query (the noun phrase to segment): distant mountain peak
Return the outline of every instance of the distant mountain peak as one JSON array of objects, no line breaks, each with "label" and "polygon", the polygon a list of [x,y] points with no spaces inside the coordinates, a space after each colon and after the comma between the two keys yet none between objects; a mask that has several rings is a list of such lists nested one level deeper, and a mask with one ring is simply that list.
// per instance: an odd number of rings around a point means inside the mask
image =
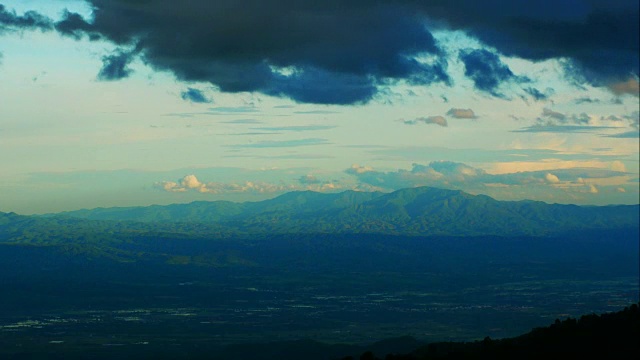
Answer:
[{"label": "distant mountain peak", "polygon": [[311,232],[358,233],[384,233],[422,235],[540,235],[577,230],[638,227],[638,206],[612,206],[604,207],[549,204],[538,201],[500,201],[485,195],[473,195],[460,190],[444,189],[424,186],[396,190],[391,193],[347,191],[332,193],[324,193],[307,190],[290,192],[265,201],[237,203],[226,201],[200,201],[187,204],[125,208],[111,208],[75,211],[59,214],[82,219],[151,222],[184,222],[210,224],[229,228],[229,231],[250,231],[280,233]]}]

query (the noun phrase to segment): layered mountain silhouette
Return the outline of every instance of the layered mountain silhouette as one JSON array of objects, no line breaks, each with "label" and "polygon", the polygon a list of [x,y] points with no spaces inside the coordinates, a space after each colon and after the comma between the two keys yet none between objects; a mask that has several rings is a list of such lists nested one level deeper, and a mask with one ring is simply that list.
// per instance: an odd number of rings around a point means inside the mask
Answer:
[{"label": "layered mountain silhouette", "polygon": [[328,194],[309,191],[287,193],[272,199],[256,202],[235,203],[226,201],[199,202],[161,206],[109,208],[100,208],[59,213],[54,216],[90,220],[110,220],[140,222],[202,223],[250,232],[295,233],[373,233],[429,235],[549,235],[578,230],[638,227],[639,205],[587,206],[552,204],[536,201],[499,201],[484,195],[472,195],[461,191],[424,187],[401,189],[392,193],[348,191]]}]

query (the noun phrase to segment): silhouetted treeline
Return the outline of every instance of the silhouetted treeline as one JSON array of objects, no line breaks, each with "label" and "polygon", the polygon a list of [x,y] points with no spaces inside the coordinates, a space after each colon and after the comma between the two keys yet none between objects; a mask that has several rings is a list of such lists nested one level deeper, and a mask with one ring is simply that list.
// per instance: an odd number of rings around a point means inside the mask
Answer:
[{"label": "silhouetted treeline", "polygon": [[[537,328],[529,333],[513,338],[494,340],[488,337],[481,341],[469,342],[450,342],[432,343],[409,354],[398,355],[390,354],[379,358],[369,351],[362,354],[359,360],[419,360],[442,359],[582,359],[590,358],[603,359],[640,359],[640,313],[638,304],[634,304],[621,311],[613,313],[583,315],[580,319],[568,318],[562,321],[558,319],[550,327]],[[340,360],[358,360],[353,357],[345,357]]]}]

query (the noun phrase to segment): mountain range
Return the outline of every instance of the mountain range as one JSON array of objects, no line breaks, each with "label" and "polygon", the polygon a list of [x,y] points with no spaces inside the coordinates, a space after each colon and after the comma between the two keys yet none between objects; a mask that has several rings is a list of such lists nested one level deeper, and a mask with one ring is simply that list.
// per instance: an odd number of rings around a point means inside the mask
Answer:
[{"label": "mountain range", "polygon": [[484,195],[472,195],[462,191],[425,187],[400,189],[392,193],[347,191],[339,193],[320,193],[308,191],[290,192],[266,201],[237,203],[225,201],[202,201],[161,206],[102,208],[79,210],[47,215],[57,217],[90,220],[111,220],[148,223],[196,223],[207,224],[232,231],[269,233],[376,233],[414,235],[447,235],[464,236],[487,235],[544,235],[559,234],[577,230],[620,228],[637,228],[639,224],[639,205],[586,206],[551,204],[538,201],[499,201]]}]

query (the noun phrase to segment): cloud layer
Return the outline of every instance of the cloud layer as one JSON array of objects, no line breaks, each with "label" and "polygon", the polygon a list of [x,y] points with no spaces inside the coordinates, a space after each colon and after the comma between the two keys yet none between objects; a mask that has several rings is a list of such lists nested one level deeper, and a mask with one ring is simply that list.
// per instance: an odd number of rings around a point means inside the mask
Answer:
[{"label": "cloud layer", "polygon": [[294,182],[277,184],[263,181],[225,182],[202,182],[194,174],[190,174],[177,181],[164,181],[156,183],[156,187],[168,192],[180,193],[189,192],[196,192],[204,194],[215,194],[219,195],[224,194],[240,193],[247,194],[278,194],[291,191],[311,190],[321,192],[331,192],[347,189],[333,181],[324,181],[319,179],[315,176],[310,174],[299,178]]},{"label": "cloud layer", "polygon": [[485,193],[492,188],[522,187],[527,188],[552,186],[561,189],[571,189],[578,192],[596,193],[596,184],[604,179],[618,178],[615,185],[626,184],[628,180],[628,174],[620,167],[621,163],[613,163],[611,169],[593,168],[579,168],[513,172],[509,173],[491,174],[482,169],[477,168],[461,163],[446,161],[435,161],[426,165],[418,164],[413,164],[412,169],[383,172],[372,168],[355,165],[345,171],[346,173],[356,177],[362,183],[383,190],[393,190],[418,186],[429,186],[445,188],[461,189],[467,191],[476,191],[481,190]]},{"label": "cloud layer", "polygon": [[435,124],[443,127],[447,127],[448,123],[446,119],[442,116],[431,116],[427,117],[422,117],[410,120],[400,120],[406,125],[415,125],[419,123],[430,124]]},{"label": "cloud layer", "polygon": [[[323,177],[308,173],[301,175],[282,169],[271,170],[280,180],[209,181],[205,183],[193,174],[187,175],[177,181],[164,181],[156,183],[156,188],[171,193],[185,193],[221,196],[231,194],[245,194],[255,196],[269,197],[286,192],[308,190],[320,192],[332,192],[348,190],[363,191],[389,191],[420,186],[428,186],[440,188],[457,189],[472,193],[481,193],[504,200],[515,200],[530,199],[534,193],[536,200],[581,203],[603,194],[620,194],[637,189],[637,179],[627,172],[624,163],[617,161],[588,164],[584,163],[585,167],[565,167],[561,164],[539,164],[544,166],[526,166],[530,171],[523,171],[515,164],[505,164],[512,169],[490,173],[482,169],[458,162],[442,161],[434,161],[427,164],[414,163],[410,170],[400,169],[389,171],[380,171],[368,166],[354,165],[344,171],[343,176],[325,173]],[[245,178],[259,177],[258,172],[243,172]]]}]

